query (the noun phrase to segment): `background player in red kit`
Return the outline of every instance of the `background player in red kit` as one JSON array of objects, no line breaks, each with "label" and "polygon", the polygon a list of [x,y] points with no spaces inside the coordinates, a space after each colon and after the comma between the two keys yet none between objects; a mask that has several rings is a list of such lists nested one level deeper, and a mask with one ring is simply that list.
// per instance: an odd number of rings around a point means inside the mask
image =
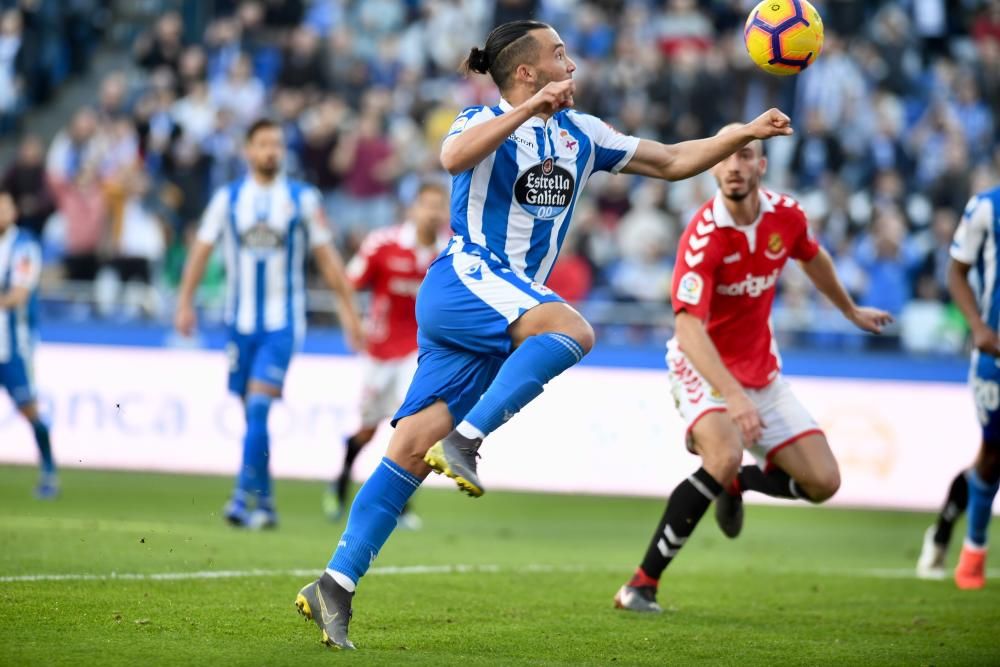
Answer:
[{"label": "background player in red kit", "polygon": [[[656,595],[660,575],[680,550],[713,499],[719,524],[726,536],[737,537],[743,525],[742,491],[753,490],[773,496],[823,502],[834,494],[840,486],[839,468],[823,433],[792,392],[780,372],[780,360],[769,322],[778,277],[788,259],[797,259],[812,282],[855,326],[876,334],[892,319],[887,312],[857,306],[840,283],[829,255],[813,240],[803,211],[792,198],[764,190],[758,185],[767,165],[762,143],[756,140],[712,168],[720,190],[695,215],[680,240],[672,290],[673,307],[676,314],[675,337],[668,342],[666,359],[675,403],[687,425],[687,447],[702,458],[702,466],[674,490],[640,567],[615,596],[616,607],[636,611],[659,612]],[[759,465],[741,466],[744,447],[752,453]]]},{"label": "background player in red kit", "polygon": [[[429,266],[441,249],[440,234],[448,223],[448,191],[439,183],[427,182],[420,187],[405,222],[397,226],[373,231],[364,241],[359,251],[347,266],[347,274],[357,290],[370,289],[372,294],[367,324],[361,404],[361,425],[359,431],[347,439],[343,467],[324,497],[324,511],[331,520],[339,520],[346,506],[352,466],[361,449],[373,438],[380,423],[392,415],[400,405],[417,366],[417,324],[415,316],[416,294]],[[400,517],[401,525],[417,528],[420,520],[408,510]]]}]

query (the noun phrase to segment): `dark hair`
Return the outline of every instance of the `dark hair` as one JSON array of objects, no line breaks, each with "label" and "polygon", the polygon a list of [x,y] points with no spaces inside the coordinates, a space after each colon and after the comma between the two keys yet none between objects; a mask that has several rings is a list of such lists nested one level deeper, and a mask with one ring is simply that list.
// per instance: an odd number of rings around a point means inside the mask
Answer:
[{"label": "dark hair", "polygon": [[447,196],[448,194],[448,189],[445,184],[438,180],[425,180],[420,182],[416,192],[416,197],[418,197],[426,192],[432,191],[441,193],[442,195]]},{"label": "dark hair", "polygon": [[534,30],[551,28],[547,23],[531,20],[519,20],[502,24],[494,29],[489,35],[483,48],[473,47],[460,69],[465,72],[489,73],[496,84],[501,90],[506,87],[517,66],[529,59],[533,60],[537,55],[538,42],[529,33]]},{"label": "dark hair", "polygon": [[280,129],[280,124],[276,121],[266,117],[255,120],[248,128],[245,135],[245,141],[250,142],[256,133],[262,130],[276,128]]}]

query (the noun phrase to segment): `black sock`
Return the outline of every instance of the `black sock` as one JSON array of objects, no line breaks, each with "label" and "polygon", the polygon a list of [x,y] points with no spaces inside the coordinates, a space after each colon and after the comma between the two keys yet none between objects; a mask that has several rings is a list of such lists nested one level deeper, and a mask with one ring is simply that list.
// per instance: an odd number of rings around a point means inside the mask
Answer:
[{"label": "black sock", "polygon": [[677,554],[711,503],[722,491],[722,487],[704,468],[700,468],[688,478],[677,486],[669,498],[666,508],[641,565],[642,571],[653,580],[657,580],[667,566]]},{"label": "black sock", "polygon": [[967,508],[968,502],[968,484],[964,470],[955,477],[950,486],[946,502],[938,516],[935,528],[934,542],[941,545],[948,545],[950,541],[954,524]]},{"label": "black sock", "polygon": [[778,468],[765,472],[755,465],[741,467],[738,478],[739,486],[742,491],[750,490],[774,497],[792,499],[804,499],[809,500],[809,498],[793,479],[784,471]]},{"label": "black sock", "polygon": [[336,481],[336,489],[337,495],[342,504],[346,503],[350,482],[350,475],[353,464],[364,445],[359,443],[355,436],[351,436],[346,442],[345,456],[342,471]]}]

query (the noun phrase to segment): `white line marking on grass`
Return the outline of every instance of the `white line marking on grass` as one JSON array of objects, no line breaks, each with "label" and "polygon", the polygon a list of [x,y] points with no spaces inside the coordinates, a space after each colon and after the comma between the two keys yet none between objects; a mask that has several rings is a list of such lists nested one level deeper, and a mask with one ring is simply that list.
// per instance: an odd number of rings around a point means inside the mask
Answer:
[{"label": "white line marking on grass", "polygon": [[[146,573],[72,574],[36,574],[0,576],[0,583],[115,581],[180,581],[292,576],[299,577],[315,577],[321,572],[318,568],[298,568],[294,569],[257,569]],[[527,564],[519,566],[506,567],[494,564],[455,564],[441,565],[378,566],[369,571],[368,576],[439,575],[444,574],[527,574],[550,573],[611,573],[620,572],[627,575],[627,568],[612,566],[607,567],[576,565]],[[816,570],[784,571],[784,574],[841,577],[859,577],[883,579],[909,579],[918,580],[912,568],[891,568],[847,569],[837,570],[820,568]],[[1000,570],[991,570],[986,574],[990,578],[1000,578]],[[699,576],[707,571],[698,571]],[[775,577],[782,574],[775,571]]]}]

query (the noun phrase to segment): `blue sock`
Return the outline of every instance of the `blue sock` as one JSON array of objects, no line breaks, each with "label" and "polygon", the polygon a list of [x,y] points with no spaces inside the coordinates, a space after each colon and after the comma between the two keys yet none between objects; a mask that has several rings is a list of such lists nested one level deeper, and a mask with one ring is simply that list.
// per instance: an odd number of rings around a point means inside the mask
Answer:
[{"label": "blue sock", "polygon": [[46,475],[50,475],[55,473],[55,466],[52,454],[49,430],[48,426],[40,419],[31,423],[40,457],[40,462],[41,472]]},{"label": "blue sock", "polygon": [[343,574],[356,583],[365,574],[394,529],[405,505],[421,483],[419,479],[389,459],[384,457],[380,464],[360,489],[355,497],[348,518],[346,528],[328,565],[328,569]]},{"label": "blue sock", "polygon": [[480,399],[465,417],[465,421],[480,431],[485,436],[498,428],[531,401],[541,394],[546,383],[580,361],[584,355],[583,348],[572,337],[559,333],[545,333],[527,338],[505,361],[495,379]]},{"label": "blue sock", "polygon": [[967,471],[968,491],[967,526],[967,540],[976,547],[985,547],[987,542],[987,528],[992,515],[992,509],[993,501],[1000,487],[1000,481],[990,485],[982,480],[974,468]]},{"label": "blue sock", "polygon": [[246,400],[246,410],[247,426],[244,440],[243,463],[237,479],[237,489],[247,496],[258,496],[258,506],[269,508],[271,489],[269,471],[269,455],[268,416],[273,397],[263,394],[250,394]]}]

